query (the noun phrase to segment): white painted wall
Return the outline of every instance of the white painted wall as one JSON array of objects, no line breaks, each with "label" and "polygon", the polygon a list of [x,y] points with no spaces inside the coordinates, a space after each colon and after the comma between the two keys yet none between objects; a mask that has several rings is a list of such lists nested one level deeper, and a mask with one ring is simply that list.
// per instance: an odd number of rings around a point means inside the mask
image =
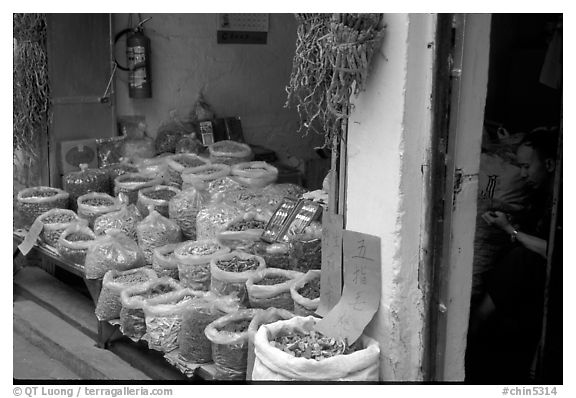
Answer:
[{"label": "white painted wall", "polygon": [[[176,110],[180,116],[187,114],[191,109],[201,89],[204,89],[205,98],[219,117],[240,116],[246,140],[253,144],[258,144],[273,150],[283,159],[291,155],[304,159],[312,159],[316,156],[311,148],[324,142],[319,135],[303,137],[297,132],[298,118],[296,110],[283,108],[286,98],[285,87],[289,80],[296,40],[296,23],[292,14],[269,14],[269,26],[268,41],[267,45],[217,44],[216,36],[217,14],[142,14],[142,18],[153,17],[144,26],[146,35],[151,39],[152,53],[152,85],[153,97],[149,99],[129,99],[126,72],[119,71],[116,81],[117,115],[144,114],[150,131],[154,136],[159,125],[169,117],[170,111]],[[128,26],[128,14],[113,14],[114,31],[118,32]],[[121,40],[116,50],[118,58],[125,64],[124,46],[125,40]],[[138,19],[137,14],[133,14],[134,25]]]},{"label": "white painted wall", "polygon": [[420,244],[426,215],[427,195],[422,168],[429,164],[431,109],[431,86],[434,48],[427,45],[434,42],[436,17],[432,14],[385,14],[386,36],[373,64],[367,90],[354,100],[355,107],[351,115],[348,134],[348,145],[346,229],[372,234],[381,237],[382,267],[382,293],[380,307],[366,332],[381,343],[381,381],[416,381],[422,379],[424,316],[423,294],[418,285],[418,271],[422,248]]}]

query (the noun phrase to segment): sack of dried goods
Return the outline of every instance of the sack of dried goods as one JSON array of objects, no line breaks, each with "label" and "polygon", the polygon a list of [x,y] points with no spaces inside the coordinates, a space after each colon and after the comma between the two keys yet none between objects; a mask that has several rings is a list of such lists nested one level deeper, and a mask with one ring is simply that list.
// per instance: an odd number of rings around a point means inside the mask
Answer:
[{"label": "sack of dried goods", "polygon": [[237,218],[244,213],[243,211],[216,198],[217,199],[211,201],[208,205],[199,211],[196,218],[196,238],[199,240],[216,239],[218,233],[224,230],[229,223]]},{"label": "sack of dried goods", "polygon": [[289,244],[277,242],[271,243],[260,241],[250,247],[250,253],[255,254],[261,257],[265,260],[267,267],[274,268],[291,269],[291,264],[289,254]]},{"label": "sack of dried goods", "polygon": [[63,231],[73,223],[79,221],[78,216],[72,210],[55,208],[40,215],[38,219],[43,225],[41,236],[41,239],[48,245],[55,247]]},{"label": "sack of dried goods", "polygon": [[260,237],[267,223],[267,218],[261,214],[253,212],[247,212],[229,222],[225,227],[223,231],[219,232],[216,237],[218,242],[222,245],[228,247],[232,250],[236,250],[236,249],[249,252],[251,247],[260,241]]},{"label": "sack of dried goods", "polygon": [[148,175],[152,175],[161,179],[161,184],[168,180],[167,179],[168,168],[167,161],[174,154],[164,153],[159,155],[152,158],[139,158],[133,160],[134,165],[138,168],[139,172]]},{"label": "sack of dried goods", "polygon": [[296,315],[303,316],[313,315],[320,304],[320,280],[321,270],[311,270],[293,282],[290,288],[290,292],[293,300],[294,300],[294,312]]},{"label": "sack of dried goods", "polygon": [[291,312],[285,309],[271,308],[266,309],[266,310],[258,312],[251,321],[248,328],[248,348],[247,365],[246,380],[252,380],[252,373],[255,359],[254,346],[254,338],[258,330],[261,325],[269,324],[277,321],[291,319],[295,315]]},{"label": "sack of dried goods", "polygon": [[217,319],[208,325],[205,330],[205,334],[212,344],[212,356],[217,372],[216,379],[240,380],[244,380],[246,375],[248,346],[248,327],[251,321],[258,312],[263,310],[255,309],[241,309],[236,312],[226,315]]},{"label": "sack of dried goods", "polygon": [[125,134],[121,136],[116,136],[96,139],[98,159],[98,167],[106,167],[120,162],[123,155],[123,146],[126,138]]},{"label": "sack of dried goods", "polygon": [[200,210],[210,202],[210,195],[206,190],[190,187],[174,196],[169,202],[168,209],[169,218],[175,221],[181,229],[183,235],[186,239],[193,240],[197,240],[196,226],[197,228],[197,216]]},{"label": "sack of dried goods", "polygon": [[143,158],[152,158],[156,155],[156,151],[154,143],[154,139],[146,136],[142,136],[141,138],[127,138],[124,143],[123,150],[123,157],[132,160]]},{"label": "sack of dried goods", "polygon": [[98,299],[95,311],[95,315],[99,321],[104,321],[116,319],[120,318],[120,312],[122,308],[121,296],[120,295],[123,290],[158,279],[156,274],[153,270],[146,268],[138,268],[125,271],[111,270],[107,271],[103,277],[102,286]]},{"label": "sack of dried goods", "polygon": [[290,288],[296,279],[305,275],[300,272],[275,268],[265,268],[265,269],[251,276],[246,282],[246,287],[250,305],[251,308],[259,308],[266,309],[272,307],[293,311],[294,307],[294,302],[291,296]]},{"label": "sack of dried goods", "polygon": [[268,202],[268,197],[262,193],[262,189],[255,189],[247,188],[240,190],[228,190],[222,194],[223,202],[239,209],[243,212],[249,212],[261,214],[268,219],[273,213],[274,209],[269,207]]},{"label": "sack of dried goods", "polygon": [[216,182],[230,175],[230,166],[223,164],[212,163],[192,168],[188,168],[182,171],[181,175],[182,181],[182,190],[192,187],[206,189],[211,191],[210,186]]},{"label": "sack of dried goods", "polygon": [[204,151],[204,147],[201,141],[197,138],[195,134],[183,135],[177,142],[176,145],[176,153],[186,153],[199,154]]},{"label": "sack of dried goods", "polygon": [[277,184],[273,183],[263,188],[263,192],[268,199],[267,205],[271,208],[276,209],[283,199],[287,197],[296,200],[300,198],[303,194],[307,192],[306,189],[298,185],[290,183],[285,183]]},{"label": "sack of dried goods", "polygon": [[179,187],[181,187],[183,181],[181,175],[186,169],[190,169],[205,165],[210,162],[206,159],[201,157],[195,154],[183,153],[170,156],[167,160],[168,169],[167,178],[167,183]]},{"label": "sack of dried goods", "polygon": [[214,143],[208,147],[211,163],[221,163],[231,165],[251,161],[253,157],[253,150],[246,144],[230,140],[223,140]]},{"label": "sack of dried goods", "polygon": [[113,197],[106,193],[92,192],[81,196],[77,200],[77,209],[78,216],[88,221],[90,228],[93,228],[95,219],[102,215],[120,210],[121,208],[121,203],[117,198]]},{"label": "sack of dried goods", "polygon": [[81,220],[73,223],[63,231],[58,240],[56,246],[58,252],[62,258],[77,264],[84,266],[86,255],[90,246],[91,246],[96,238],[96,236],[88,226],[85,220]]},{"label": "sack of dried goods", "polygon": [[157,186],[144,188],[139,190],[138,195],[137,206],[140,212],[144,217],[148,215],[148,207],[151,206],[157,211],[165,217],[169,217],[169,212],[168,205],[170,200],[180,192],[179,189],[171,186],[163,185],[155,185]]},{"label": "sack of dried goods", "polygon": [[143,307],[146,301],[154,302],[157,301],[163,301],[175,296],[182,288],[177,281],[171,278],[163,277],[122,290],[120,294],[122,306],[120,313],[120,326],[123,334],[135,339],[139,339],[146,333],[146,325]]},{"label": "sack of dried goods", "polygon": [[115,179],[120,176],[125,174],[132,173],[136,173],[140,171],[135,165],[128,163],[123,157],[120,163],[111,164],[103,168],[108,174],[109,179],[110,183],[110,187],[113,188]]},{"label": "sack of dried goods", "polygon": [[174,257],[178,263],[179,279],[182,285],[195,290],[208,291],[210,288],[210,261],[215,257],[226,254],[230,251],[228,248],[223,247],[216,242],[211,240],[205,240],[203,241],[188,241],[181,244],[174,250]]},{"label": "sack of dried goods", "polygon": [[68,209],[69,205],[69,193],[60,189],[44,186],[26,188],[18,192],[17,197],[17,211],[21,214],[24,225],[23,227],[28,228],[35,221],[37,217],[49,210],[56,208]]},{"label": "sack of dried goods", "polygon": [[256,333],[254,339],[255,361],[252,373],[252,380],[286,381],[291,380],[322,381],[379,381],[380,348],[377,341],[363,334],[354,344],[348,344],[346,340],[338,338],[331,338],[314,330],[314,326],[319,319],[312,316],[304,317],[297,316],[287,320],[282,320],[261,326]]},{"label": "sack of dried goods", "polygon": [[179,354],[184,360],[193,363],[203,363],[212,362],[212,346],[205,334],[205,330],[208,325],[224,315],[236,312],[239,308],[237,298],[230,296],[219,296],[211,292],[207,292],[204,296],[198,297],[191,301],[190,305],[184,310],[180,332],[178,336]]},{"label": "sack of dried goods", "polygon": [[137,225],[136,228],[138,243],[143,250],[147,266],[152,264],[152,252],[155,248],[164,246],[170,243],[176,243],[181,242],[182,236],[180,228],[174,221],[167,218],[151,208],[147,217]]},{"label": "sack of dried goods", "polygon": [[248,162],[238,163],[231,166],[231,174],[232,178],[249,188],[263,188],[275,182],[278,176],[278,169],[267,162],[261,161]]},{"label": "sack of dried goods", "polygon": [[107,271],[112,270],[123,271],[144,266],[144,256],[143,252],[134,240],[130,238],[121,231],[114,229],[108,229],[103,236],[97,237],[87,252],[85,262],[85,275],[86,279],[98,279],[103,277]]},{"label": "sack of dried goods", "polygon": [[136,205],[138,198],[138,191],[143,188],[150,187],[161,184],[162,182],[162,178],[154,174],[142,173],[128,173],[118,177],[114,181],[114,195],[118,197],[121,192],[126,194],[128,198],[128,203]]},{"label": "sack of dried goods", "polygon": [[291,269],[303,272],[313,269],[321,269],[322,247],[322,240],[321,242],[322,232],[321,227],[318,228],[307,228],[303,234],[290,235],[289,240],[289,254],[292,265]]},{"label": "sack of dried goods", "polygon": [[120,210],[111,212],[97,217],[94,222],[93,230],[97,236],[103,235],[108,229],[119,229],[132,239],[137,240],[136,231],[136,226],[142,219],[142,217],[135,205],[128,205],[122,204]]},{"label": "sack of dried goods", "polygon": [[246,281],[252,276],[266,267],[264,260],[261,257],[238,251],[236,251],[213,258],[210,263],[211,285],[211,291],[221,295],[236,294],[241,305],[248,306],[249,302],[246,290]]},{"label": "sack of dried goods", "polygon": [[77,210],[77,199],[81,196],[92,192],[105,193],[107,194],[111,192],[111,188],[108,174],[105,170],[99,169],[90,169],[87,164],[80,164],[80,171],[74,171],[67,174],[63,177],[63,189],[70,194],[70,205],[73,210]]},{"label": "sack of dried goods", "polygon": [[145,316],[146,328],[146,332],[142,339],[147,340],[149,348],[167,353],[178,348],[178,336],[182,322],[182,316],[184,311],[190,304],[194,297],[201,297],[203,293],[184,288],[178,291],[172,295],[166,296],[162,299],[158,299],[153,302],[149,300],[144,302],[143,309]]},{"label": "sack of dried goods", "polygon": [[178,262],[174,255],[174,251],[181,243],[172,243],[174,244],[169,244],[153,249],[152,264],[152,269],[156,272],[159,277],[170,277],[176,280],[179,280]]}]

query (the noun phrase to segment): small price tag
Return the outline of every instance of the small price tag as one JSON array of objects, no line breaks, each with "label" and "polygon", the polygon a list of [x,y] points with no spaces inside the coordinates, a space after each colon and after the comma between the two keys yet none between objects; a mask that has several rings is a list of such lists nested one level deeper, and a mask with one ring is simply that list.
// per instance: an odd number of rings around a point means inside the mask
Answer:
[{"label": "small price tag", "polygon": [[38,219],[36,219],[30,228],[22,243],[18,247],[22,254],[25,256],[27,255],[35,244],[43,228],[43,223]]},{"label": "small price tag", "polygon": [[342,296],[334,308],[321,320],[314,325],[316,330],[327,336],[337,338],[346,338],[349,344],[353,344],[362,334],[365,328],[372,319],[379,306],[380,298],[381,276],[380,237],[345,230],[343,237],[344,269],[344,284]]}]

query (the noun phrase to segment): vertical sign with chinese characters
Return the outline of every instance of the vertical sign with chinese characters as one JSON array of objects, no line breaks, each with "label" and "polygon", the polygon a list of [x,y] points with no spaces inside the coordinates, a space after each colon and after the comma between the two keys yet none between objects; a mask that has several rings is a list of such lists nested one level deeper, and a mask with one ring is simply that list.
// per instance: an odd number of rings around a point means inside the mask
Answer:
[{"label": "vertical sign with chinese characters", "polygon": [[344,284],[342,296],[334,308],[321,320],[316,323],[315,329],[323,334],[331,337],[346,338],[349,344],[355,342],[361,335],[368,324],[372,319],[379,306],[381,291],[381,274],[380,237],[345,230],[343,234],[344,272]]},{"label": "vertical sign with chinese characters", "polygon": [[325,316],[336,304],[340,298],[342,286],[342,251],[343,229],[343,215],[332,214],[330,211],[325,211],[322,218],[322,256],[320,290],[320,303],[316,311],[319,316]]}]

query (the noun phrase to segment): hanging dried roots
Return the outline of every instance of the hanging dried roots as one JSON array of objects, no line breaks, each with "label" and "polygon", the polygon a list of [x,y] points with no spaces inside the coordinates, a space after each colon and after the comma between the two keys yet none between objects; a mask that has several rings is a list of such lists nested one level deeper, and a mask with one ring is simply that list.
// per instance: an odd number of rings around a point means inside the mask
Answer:
[{"label": "hanging dried roots", "polygon": [[343,121],[348,118],[350,106],[350,96],[365,89],[370,61],[383,32],[382,21],[382,14],[295,14],[298,24],[296,49],[293,61],[293,68],[289,85],[286,89],[288,95],[286,106],[295,103],[300,119],[300,131],[324,134],[326,148],[331,145],[335,136],[341,137],[341,129]]}]

